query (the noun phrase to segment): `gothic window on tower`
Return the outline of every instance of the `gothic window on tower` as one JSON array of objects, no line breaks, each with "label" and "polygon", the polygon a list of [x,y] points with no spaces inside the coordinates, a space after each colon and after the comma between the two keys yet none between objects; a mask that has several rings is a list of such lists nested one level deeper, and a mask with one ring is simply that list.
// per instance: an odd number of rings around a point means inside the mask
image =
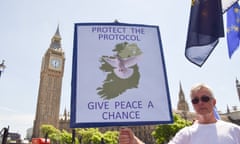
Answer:
[{"label": "gothic window on tower", "polygon": [[60,43],[57,41],[55,41],[53,42],[51,47],[56,49],[60,48]]},{"label": "gothic window on tower", "polygon": [[184,100],[184,96],[182,94],[180,97],[181,100]]}]

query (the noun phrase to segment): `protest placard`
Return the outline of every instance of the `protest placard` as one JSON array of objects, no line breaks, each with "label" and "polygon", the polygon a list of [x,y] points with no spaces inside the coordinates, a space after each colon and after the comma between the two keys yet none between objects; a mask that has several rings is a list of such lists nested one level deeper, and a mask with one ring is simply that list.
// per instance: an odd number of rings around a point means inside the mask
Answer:
[{"label": "protest placard", "polygon": [[117,23],[76,23],[74,31],[74,43],[73,54],[72,77],[71,113],[71,118],[70,125],[72,128],[81,127],[120,126],[129,125],[142,125],[151,124],[170,123],[173,121],[169,91],[163,51],[161,41],[159,27],[150,25]]}]

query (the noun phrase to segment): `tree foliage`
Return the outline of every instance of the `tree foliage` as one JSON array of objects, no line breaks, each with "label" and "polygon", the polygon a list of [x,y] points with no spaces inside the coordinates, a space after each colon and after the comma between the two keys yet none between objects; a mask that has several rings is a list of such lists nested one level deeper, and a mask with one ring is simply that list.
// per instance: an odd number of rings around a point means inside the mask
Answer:
[{"label": "tree foliage", "polygon": [[47,125],[42,125],[40,129],[41,130],[41,134],[45,136],[45,138],[47,134],[47,136],[51,141],[51,143],[55,143],[62,142],[61,133],[61,131],[54,127],[55,126],[49,125],[45,124]]},{"label": "tree foliage", "polygon": [[[65,143],[63,144],[72,144],[72,134],[64,130],[61,132],[61,141]],[[76,141],[77,141],[76,137],[75,140]]]},{"label": "tree foliage", "polygon": [[106,144],[118,144],[118,138],[119,132],[117,131],[108,131],[104,133],[103,136],[104,139]]},{"label": "tree foliage", "polygon": [[108,131],[104,133],[101,133],[98,128],[84,128],[86,129],[80,128],[82,129],[77,129],[77,134],[80,139],[81,137],[81,140],[80,140],[83,144],[93,142],[91,143],[97,144],[101,144],[101,140],[104,140],[105,144],[118,144],[118,131]]},{"label": "tree foliage", "polygon": [[179,116],[180,115],[175,114],[173,115],[174,119],[174,123],[172,124],[168,124],[158,125],[152,133],[152,135],[155,139],[157,144],[162,144],[167,143],[174,135],[175,137],[175,135],[178,131],[184,127],[188,126],[192,124],[192,122],[184,119]]},{"label": "tree foliage", "polygon": [[[104,133],[101,133],[98,128],[77,128],[75,132],[76,132],[75,137],[75,144],[101,144],[101,141],[104,140],[105,144],[118,144],[118,131],[108,131]],[[60,131],[60,130],[51,125],[42,125],[41,128],[41,134],[48,137],[50,139],[51,143],[66,144],[72,144],[72,133],[70,133],[64,130]]]}]

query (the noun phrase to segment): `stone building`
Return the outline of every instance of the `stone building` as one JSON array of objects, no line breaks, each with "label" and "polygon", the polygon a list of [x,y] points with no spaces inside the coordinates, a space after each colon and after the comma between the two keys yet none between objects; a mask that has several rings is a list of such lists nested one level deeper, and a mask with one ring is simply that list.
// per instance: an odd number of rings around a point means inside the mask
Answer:
[{"label": "stone building", "polygon": [[70,113],[66,111],[68,110],[65,108],[63,116],[60,117],[59,121],[59,125],[58,129],[63,130],[63,129],[69,132],[72,132],[72,129],[70,127]]},{"label": "stone building", "polygon": [[[229,121],[238,125],[240,125],[240,109],[236,106],[232,106],[232,109],[229,108],[229,106],[227,106],[227,112],[225,113],[220,114],[222,119]],[[240,99],[240,84],[238,79],[237,78],[235,82],[238,98],[239,96],[239,101]]]}]

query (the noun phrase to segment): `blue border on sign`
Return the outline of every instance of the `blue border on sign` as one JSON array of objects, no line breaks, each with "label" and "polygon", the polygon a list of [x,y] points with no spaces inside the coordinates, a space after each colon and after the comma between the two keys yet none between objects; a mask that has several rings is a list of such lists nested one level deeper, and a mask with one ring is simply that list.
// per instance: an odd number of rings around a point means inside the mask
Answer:
[{"label": "blue border on sign", "polygon": [[[157,26],[151,25],[137,24],[133,24],[114,22],[116,23],[75,23],[74,28],[74,33],[73,48],[72,67],[72,72],[71,91],[71,107],[70,126],[72,128],[81,128],[96,127],[115,126],[127,126],[146,125],[165,124],[169,123],[173,123],[173,118],[170,98],[169,89],[165,64],[164,57],[161,40],[159,27]],[[169,121],[151,121],[129,122],[102,122],[97,123],[89,122],[85,122],[77,123],[76,120],[76,101],[77,97],[76,93],[77,87],[77,73],[78,75],[77,66],[77,58],[78,50],[77,43],[78,38],[77,31],[78,26],[90,26],[93,25],[101,25],[124,26],[130,26],[145,27],[149,27],[156,28],[157,30],[159,43],[161,56],[163,64],[163,68],[165,80],[166,92],[167,92],[168,106],[169,111],[170,119]]]}]

